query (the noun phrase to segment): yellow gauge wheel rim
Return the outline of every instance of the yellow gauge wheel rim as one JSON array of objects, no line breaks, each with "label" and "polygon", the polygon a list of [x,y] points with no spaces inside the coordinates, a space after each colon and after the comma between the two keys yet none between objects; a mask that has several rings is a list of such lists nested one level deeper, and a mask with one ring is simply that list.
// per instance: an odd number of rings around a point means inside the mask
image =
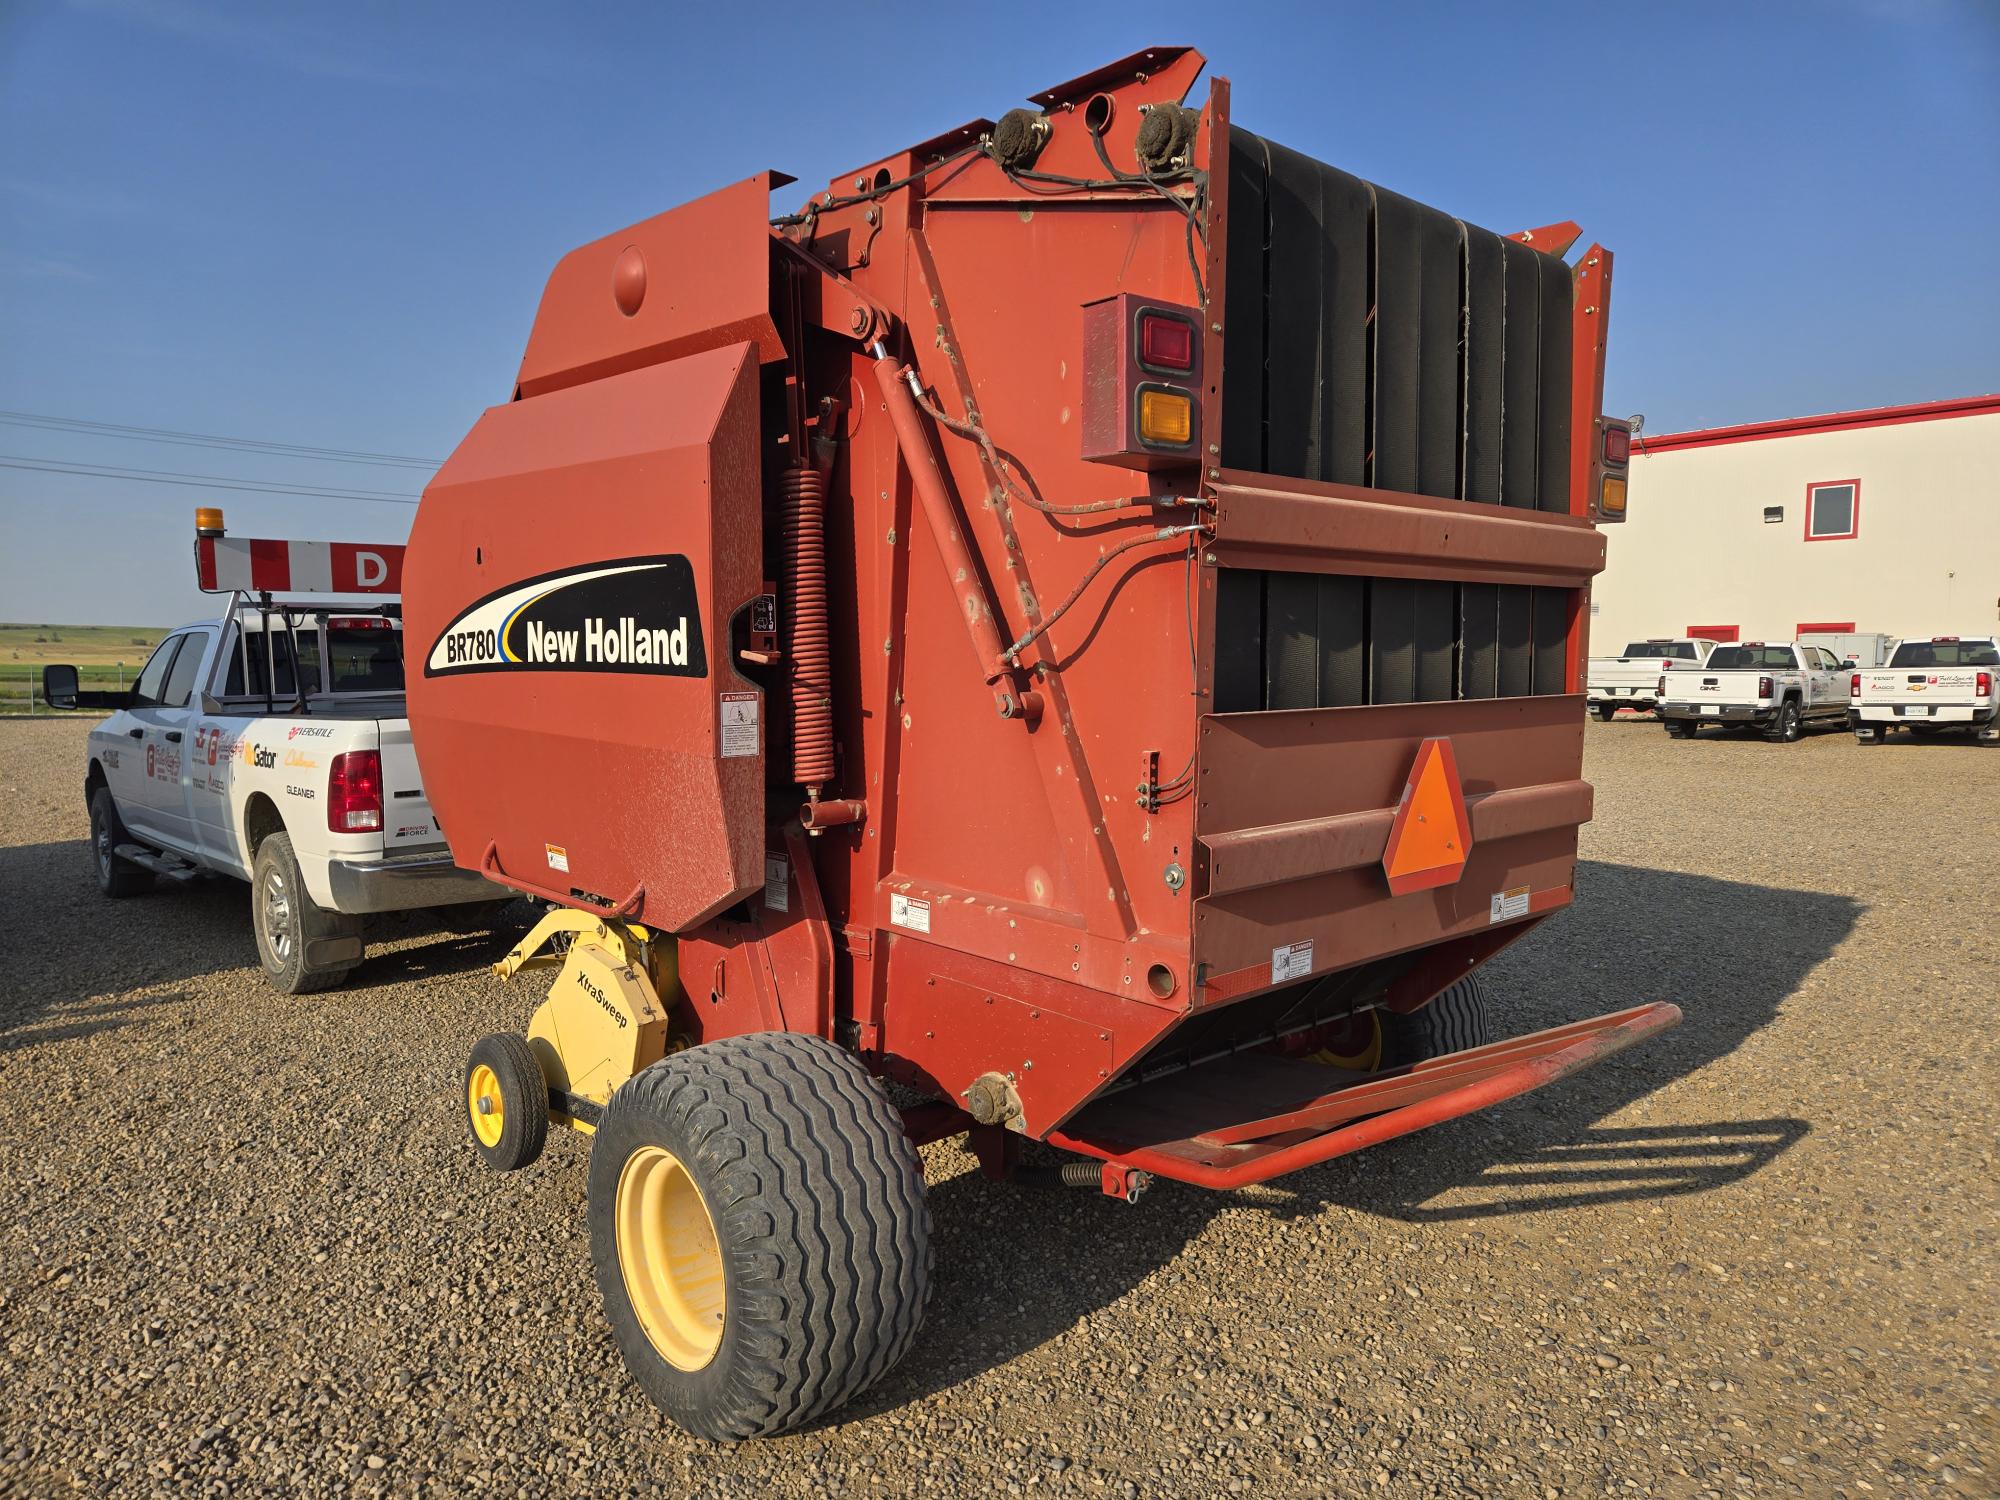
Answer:
[{"label": "yellow gauge wheel rim", "polygon": [[726,1296],[723,1262],[713,1223],[697,1183],[679,1159],[662,1147],[647,1145],[634,1150],[621,1169],[614,1207],[615,1239],[623,1282],[638,1321],[659,1354],[677,1369],[692,1372],[706,1367],[716,1355],[724,1331]]},{"label": "yellow gauge wheel rim", "polygon": [[1310,1055],[1310,1060],[1317,1063],[1355,1071],[1374,1072],[1380,1065],[1383,1048],[1383,1030],[1379,1013],[1372,1009],[1367,1013],[1369,1020],[1368,1040],[1359,1050],[1351,1053],[1341,1053],[1329,1048],[1324,1048]]},{"label": "yellow gauge wheel rim", "polygon": [[468,1108],[474,1133],[482,1145],[488,1148],[497,1147],[503,1133],[505,1121],[504,1104],[497,1075],[489,1065],[481,1064],[473,1069],[468,1080]]}]

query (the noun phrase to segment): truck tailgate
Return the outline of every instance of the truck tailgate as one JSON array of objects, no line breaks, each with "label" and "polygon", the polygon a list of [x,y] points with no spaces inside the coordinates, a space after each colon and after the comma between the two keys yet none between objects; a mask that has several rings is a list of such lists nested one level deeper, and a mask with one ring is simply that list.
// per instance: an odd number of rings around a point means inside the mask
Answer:
[{"label": "truck tailgate", "polygon": [[1665,696],[1673,700],[1695,704],[1753,704],[1759,701],[1759,679],[1772,674],[1754,669],[1727,669],[1715,671],[1698,668],[1670,673]]},{"label": "truck tailgate", "polygon": [[1977,700],[1976,686],[1979,673],[1973,668],[1880,669],[1861,672],[1860,697],[1865,704],[1950,704],[1956,706],[1969,706]]},{"label": "truck tailgate", "polygon": [[423,788],[408,722],[400,720],[382,720],[379,726],[380,751],[384,788],[384,852],[395,854],[443,849],[445,842]]}]

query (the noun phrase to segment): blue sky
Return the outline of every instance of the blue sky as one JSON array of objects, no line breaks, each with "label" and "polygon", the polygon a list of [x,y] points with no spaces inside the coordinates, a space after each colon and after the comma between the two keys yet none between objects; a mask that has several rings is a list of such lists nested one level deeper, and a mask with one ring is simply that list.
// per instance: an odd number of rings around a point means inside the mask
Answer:
[{"label": "blue sky", "polygon": [[[1994,391],[2000,373],[2000,6],[1883,0],[1592,8],[1341,4],[1188,6],[1180,23],[1133,23],[1138,7],[667,5],[224,4],[217,0],[0,2],[0,410],[319,446],[441,458],[485,405],[505,398],[547,270],[566,249],[768,165],[811,184],[1148,44],[1191,42],[1231,81],[1241,124],[1396,190],[1501,231],[1573,217],[1618,254],[1607,408],[1645,412],[1654,431]],[[0,620],[170,624],[205,612],[191,579],[189,512],[205,491],[0,468]],[[388,491],[420,489],[422,472],[168,446],[0,424],[0,455]],[[233,533],[357,540],[400,540],[409,507],[226,494]]]}]

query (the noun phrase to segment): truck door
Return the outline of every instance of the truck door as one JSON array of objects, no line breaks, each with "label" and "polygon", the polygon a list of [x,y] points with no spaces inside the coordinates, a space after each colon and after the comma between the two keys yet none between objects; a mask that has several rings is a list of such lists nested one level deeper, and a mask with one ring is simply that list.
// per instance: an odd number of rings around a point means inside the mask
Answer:
[{"label": "truck door", "polygon": [[206,666],[215,632],[211,629],[193,629],[181,634],[181,643],[156,703],[138,712],[146,720],[144,798],[151,837],[163,845],[186,851],[194,847],[188,799],[188,778],[192,770],[194,722],[198,713],[196,690]]},{"label": "truck door", "polygon": [[1846,694],[1841,664],[1831,653],[1820,647],[1801,648],[1809,661],[1809,687],[1808,707],[1811,712],[1824,713],[1838,708],[1844,711]]},{"label": "truck door", "polygon": [[100,758],[123,825],[131,832],[150,839],[153,835],[154,820],[147,752],[149,743],[154,744],[155,766],[157,762],[157,710],[171,666],[183,643],[183,635],[169,635],[153,652],[138,676],[128,705],[104,725]]}]

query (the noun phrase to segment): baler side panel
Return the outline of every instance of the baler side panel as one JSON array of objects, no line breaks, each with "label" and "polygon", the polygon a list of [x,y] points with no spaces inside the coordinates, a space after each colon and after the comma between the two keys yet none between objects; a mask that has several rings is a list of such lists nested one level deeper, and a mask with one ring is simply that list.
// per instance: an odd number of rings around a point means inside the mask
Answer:
[{"label": "baler side panel", "polygon": [[[741,343],[490,409],[426,490],[406,559],[407,633],[426,666],[409,674],[412,728],[439,820],[458,864],[586,908],[618,905],[644,890],[632,917],[671,931],[686,927],[763,887],[764,695],[733,668],[730,618],[762,589],[762,516],[755,347]],[[661,624],[688,659],[661,664],[624,659],[624,614],[589,601],[553,623],[568,634],[552,661],[542,656],[536,615],[567,581],[625,559],[667,559],[622,595],[640,627]],[[488,632],[479,602],[519,594],[523,606]],[[736,727],[722,724],[725,693]]]}]

